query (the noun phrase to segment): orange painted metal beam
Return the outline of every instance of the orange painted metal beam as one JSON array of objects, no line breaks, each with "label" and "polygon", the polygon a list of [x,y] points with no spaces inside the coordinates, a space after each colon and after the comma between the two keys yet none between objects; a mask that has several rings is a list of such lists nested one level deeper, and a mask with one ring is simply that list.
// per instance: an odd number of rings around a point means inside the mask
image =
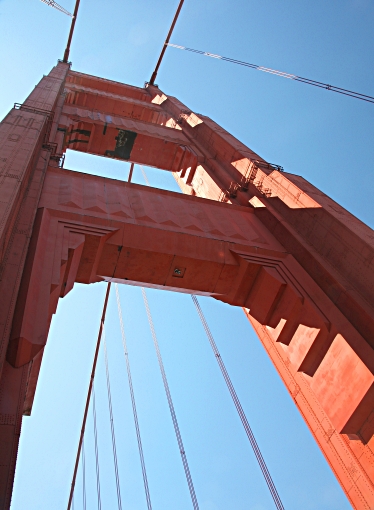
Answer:
[{"label": "orange painted metal beam", "polygon": [[[374,508],[374,305],[373,231],[299,176],[288,174],[267,162],[207,117],[196,114],[175,98],[168,96],[154,86],[139,88],[74,72],[62,63],[36,88],[35,97],[44,104],[47,112],[24,110],[18,116],[15,109],[0,126],[4,143],[1,151],[11,151],[5,184],[0,190],[4,199],[1,237],[4,305],[0,309],[3,369],[0,384],[0,395],[7,395],[6,403],[0,396],[0,440],[6,459],[0,471],[0,508],[8,508],[22,413],[30,413],[49,324],[59,299],[73,288],[74,282],[117,281],[208,295],[236,306],[242,306],[352,505],[359,510]],[[57,169],[58,158],[67,148],[148,165],[171,171],[186,196]],[[43,161],[51,157],[45,182]]]}]

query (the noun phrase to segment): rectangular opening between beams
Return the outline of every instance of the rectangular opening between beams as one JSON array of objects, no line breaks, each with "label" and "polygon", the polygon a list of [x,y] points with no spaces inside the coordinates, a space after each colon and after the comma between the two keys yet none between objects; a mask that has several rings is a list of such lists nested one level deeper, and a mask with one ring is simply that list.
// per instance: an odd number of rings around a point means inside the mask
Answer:
[{"label": "rectangular opening between beams", "polygon": [[[64,164],[64,168],[74,171],[81,172],[123,181],[127,181],[129,176],[130,166],[129,162],[93,155],[72,150],[67,150]],[[137,184],[146,185],[157,188],[175,192],[181,192],[171,172],[162,171],[156,168],[135,164],[131,181]]]}]

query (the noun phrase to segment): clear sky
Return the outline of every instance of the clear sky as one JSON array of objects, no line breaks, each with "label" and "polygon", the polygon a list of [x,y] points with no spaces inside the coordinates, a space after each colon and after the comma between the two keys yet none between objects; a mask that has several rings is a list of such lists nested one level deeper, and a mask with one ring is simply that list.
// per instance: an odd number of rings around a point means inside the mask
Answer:
[{"label": "clear sky", "polygon": [[[373,187],[374,135],[374,105],[266,74],[169,48],[156,81],[160,87],[195,111],[209,116],[267,160],[282,165],[286,171],[302,175],[370,226],[374,225]],[[374,1],[370,0],[258,1],[186,0],[171,42],[258,64],[374,95],[373,53]],[[189,296],[151,290],[148,295],[201,510],[266,510],[274,508]],[[12,510],[62,509],[66,507],[89,374],[106,285],[77,286],[60,304],[53,320],[32,414],[23,423]],[[242,311],[207,298],[200,301],[274,480],[287,510],[347,510],[350,506]],[[82,0],[71,55],[73,69],[139,86],[149,79],[178,0],[123,2],[116,0]],[[139,288],[120,287],[153,509],[158,510],[186,510],[192,508],[173,431]],[[0,114],[2,118],[15,102],[22,102],[37,82],[62,57],[71,20],[37,0],[0,0]],[[123,510],[146,510],[115,302],[113,294],[108,309],[107,333]],[[102,355],[96,381],[103,509],[116,509],[115,488]],[[127,178],[128,164],[69,152],[65,167],[120,179]],[[86,437],[88,509],[96,509],[92,417],[90,413]],[[165,172],[148,170],[150,185],[178,191],[172,177]],[[82,479],[80,470],[74,509],[82,508]],[[73,11],[73,0],[58,0],[64,7]],[[134,181],[144,185],[139,168],[135,168]]]}]

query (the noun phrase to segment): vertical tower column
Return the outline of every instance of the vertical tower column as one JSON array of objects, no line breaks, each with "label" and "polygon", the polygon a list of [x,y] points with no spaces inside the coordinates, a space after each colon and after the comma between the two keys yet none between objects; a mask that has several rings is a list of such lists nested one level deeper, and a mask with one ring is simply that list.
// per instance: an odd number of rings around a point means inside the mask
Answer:
[{"label": "vertical tower column", "polygon": [[[342,487],[355,509],[374,509],[374,317],[374,238],[373,231],[301,177],[283,172],[281,168],[266,162],[209,118],[191,111],[176,98],[167,96],[155,86],[148,85],[147,89],[153,102],[157,104],[178,123],[192,147],[203,155],[196,169],[188,168],[173,174],[184,193],[253,207],[264,228],[273,234],[286,250],[304,269],[361,337],[362,353],[357,343],[344,327],[336,329],[324,318],[320,309],[321,325],[312,327],[309,313],[302,312],[301,304],[276,304],[259,322],[257,310],[265,310],[267,304],[255,300],[253,310],[245,309],[246,314]],[[298,282],[302,292],[303,281],[302,277]]]},{"label": "vertical tower column", "polygon": [[50,159],[58,161],[58,146],[54,143],[60,112],[64,99],[63,93],[66,76],[70,66],[65,63],[59,62],[48,75],[44,76],[23,104],[17,104],[0,124],[0,294],[1,298],[0,317],[0,509],[8,509],[10,505],[17,452],[23,412],[26,387],[31,363],[17,369],[12,367],[5,359],[19,287],[46,170]]}]

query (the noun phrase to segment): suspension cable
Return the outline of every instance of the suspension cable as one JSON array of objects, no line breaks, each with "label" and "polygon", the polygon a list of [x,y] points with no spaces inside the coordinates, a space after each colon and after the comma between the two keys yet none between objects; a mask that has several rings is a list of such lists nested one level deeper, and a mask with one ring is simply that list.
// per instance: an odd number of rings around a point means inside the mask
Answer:
[{"label": "suspension cable", "polygon": [[150,186],[150,183],[147,176],[144,168],[143,165],[140,165],[141,170],[142,174],[147,186]]},{"label": "suspension cable", "polygon": [[114,424],[112,403],[110,382],[109,369],[106,338],[105,330],[103,326],[104,346],[104,354],[106,374],[107,392],[110,418],[111,432],[113,455],[115,472],[116,484],[117,495],[118,507],[119,510],[122,510],[122,505],[120,489],[120,485],[118,467],[117,452],[116,445]]},{"label": "suspension cable", "polygon": [[110,281],[107,286],[103,307],[102,314],[100,322],[99,330],[93,362],[90,379],[86,400],[85,408],[82,423],[76,458],[72,480],[68,503],[67,510],[70,510],[73,496],[81,451],[87,418],[89,408],[90,400],[93,384],[97,363],[100,346],[103,330],[111,285]]},{"label": "suspension cable", "polygon": [[[285,510],[272,479],[250,426],[225,366],[221,357],[202,310],[195,295],[191,295],[193,301],[195,305],[211,346],[223,375],[233,401],[243,425],[246,433],[256,457],[277,509],[280,510]],[[146,307],[149,322],[154,340],[156,349],[156,352],[159,352],[157,338],[154,331],[152,318],[150,313],[147,299],[144,288],[142,288],[143,296]],[[141,171],[144,179],[147,185],[150,186],[149,181],[143,166],[140,165]],[[161,364],[160,367],[162,372]]]},{"label": "suspension cable", "polygon": [[55,9],[67,15],[72,18],[73,18],[73,15],[68,11],[56,2],[53,0],[41,0],[42,2]]},{"label": "suspension cable", "polygon": [[374,97],[324,83],[295,75],[272,69],[260,66],[246,62],[226,57],[211,53],[182,46],[169,43],[165,43],[166,45],[177,49],[184,50],[205,56],[229,62],[264,72],[276,75],[285,78],[311,85],[338,93],[372,103],[374,103]]},{"label": "suspension cable", "polygon": [[96,474],[97,497],[98,506],[98,510],[101,510],[101,500],[100,481],[99,462],[98,449],[97,426],[96,406],[95,395],[94,385],[93,384],[92,393],[92,408],[93,414],[94,430],[95,452]]},{"label": "suspension cable", "polygon": [[278,510],[285,510],[283,505],[262,455],[259,447],[253,433],[235,390],[213,337],[199,303],[195,295],[191,295],[193,301],[215,356],[237,411],[253,450],[272,497],[274,501],[275,505]]},{"label": "suspension cable", "polygon": [[194,510],[200,510],[195,492],[193,483],[189,468],[185,451],[173,403],[167,379],[161,355],[151,314],[145,289],[142,286],[142,293],[151,332],[161,373],[165,391],[167,398],[172,419],[180,453],[191,498]]},{"label": "suspension cable", "polygon": [[134,168],[134,164],[133,161],[130,165],[130,167],[128,177],[128,182],[131,182]]},{"label": "suspension cable", "polygon": [[80,0],[76,0],[75,6],[70,29],[66,48],[64,53],[63,62],[67,64],[68,60],[70,52],[70,48],[73,35],[79,8],[80,2]]},{"label": "suspension cable", "polygon": [[156,78],[157,74],[159,68],[171,36],[180,13],[184,0],[180,0],[179,3],[177,10],[175,14],[170,28],[163,46],[158,60],[154,71],[152,75],[149,84],[154,86],[154,82]]},{"label": "suspension cable", "polygon": [[132,381],[131,371],[126,338],[124,330],[122,311],[121,306],[119,293],[117,284],[115,284],[116,295],[118,312],[123,346],[126,365],[131,398],[133,414],[137,438],[140,459],[143,478],[144,487],[148,510],[152,510],[151,500],[150,495],[147,476],[140,432],[137,412],[134,391]]},{"label": "suspension cable", "polygon": [[82,490],[83,498],[83,509],[86,510],[86,482],[85,463],[85,457],[84,444],[84,440],[83,438],[82,445],[82,466],[83,486],[83,492]]}]

